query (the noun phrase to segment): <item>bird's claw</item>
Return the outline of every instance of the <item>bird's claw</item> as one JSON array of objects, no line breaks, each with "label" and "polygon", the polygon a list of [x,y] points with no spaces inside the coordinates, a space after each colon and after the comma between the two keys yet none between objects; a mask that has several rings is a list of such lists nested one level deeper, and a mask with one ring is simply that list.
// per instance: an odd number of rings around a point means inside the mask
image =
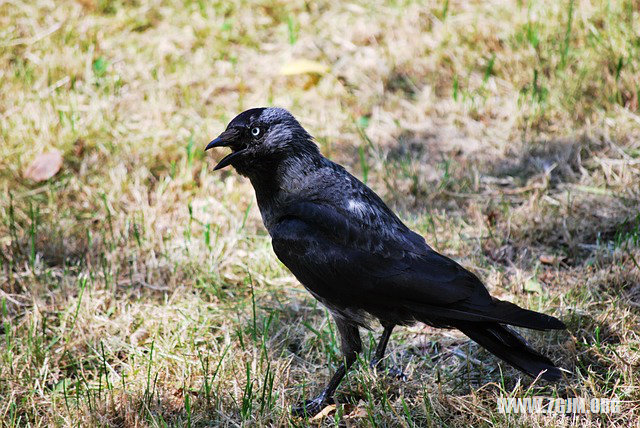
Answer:
[{"label": "bird's claw", "polygon": [[[392,366],[387,369],[386,374],[399,380],[406,381],[407,377],[403,372],[402,368],[396,366]],[[373,370],[383,370],[384,368],[382,361],[374,359],[370,362],[370,368]]]},{"label": "bird's claw", "polygon": [[406,381],[408,377],[404,374],[403,370],[399,367],[393,366],[388,369],[388,375],[402,381]]},{"label": "bird's claw", "polygon": [[371,370],[378,370],[382,368],[382,364],[380,360],[375,358],[374,358],[370,361],[369,366]]},{"label": "bird's claw", "polygon": [[297,406],[292,409],[291,414],[295,416],[314,416],[320,412],[324,407],[331,403],[332,399],[328,398],[323,394],[311,400],[307,400],[301,405]]}]

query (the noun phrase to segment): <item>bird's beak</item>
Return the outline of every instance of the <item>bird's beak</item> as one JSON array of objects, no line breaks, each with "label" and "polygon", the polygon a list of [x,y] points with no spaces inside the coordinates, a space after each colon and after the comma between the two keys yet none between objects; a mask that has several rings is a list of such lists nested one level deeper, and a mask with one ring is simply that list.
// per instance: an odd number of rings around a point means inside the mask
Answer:
[{"label": "bird's beak", "polygon": [[219,137],[209,142],[205,149],[205,151],[215,147],[223,147],[226,145],[224,140],[221,138]]},{"label": "bird's beak", "polygon": [[208,143],[205,149],[205,151],[215,147],[232,147],[232,152],[226,156],[214,167],[214,171],[221,169],[229,165],[233,160],[244,152],[244,149],[236,150],[237,143],[236,138],[238,136],[238,132],[233,129],[228,129],[215,139]]}]

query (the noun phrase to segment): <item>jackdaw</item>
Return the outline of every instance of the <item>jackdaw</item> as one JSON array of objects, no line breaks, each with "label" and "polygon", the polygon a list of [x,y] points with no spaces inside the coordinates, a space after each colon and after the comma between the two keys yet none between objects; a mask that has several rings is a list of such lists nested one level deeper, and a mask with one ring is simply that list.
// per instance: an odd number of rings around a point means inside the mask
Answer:
[{"label": "jackdaw", "polygon": [[434,251],[421,236],[409,229],[372,190],[344,169],[321,154],[312,137],[289,112],[281,108],[253,108],[240,114],[231,121],[224,132],[206,146],[206,150],[216,147],[229,147],[232,151],[215,166],[214,171],[231,165],[253,185],[263,222],[271,237],[274,253],[313,296],[329,309],[340,333],[343,362],[322,393],[292,411],[299,414],[315,414],[332,399],[338,385],[362,348],[359,327],[370,328],[372,320],[378,320],[384,329],[371,364],[375,367],[382,359],[393,328],[418,322],[441,328],[455,328],[500,358],[528,375],[554,381],[561,377],[561,372],[550,359],[531,348],[519,334],[506,325],[542,330],[566,328],[561,321],[551,316],[531,311],[492,297],[478,277],[449,258]]}]

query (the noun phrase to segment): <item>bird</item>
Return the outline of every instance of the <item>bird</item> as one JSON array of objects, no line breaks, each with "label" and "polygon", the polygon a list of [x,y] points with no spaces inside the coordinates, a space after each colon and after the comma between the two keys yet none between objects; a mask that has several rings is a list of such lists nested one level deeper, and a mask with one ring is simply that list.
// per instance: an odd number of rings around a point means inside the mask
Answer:
[{"label": "bird", "polygon": [[375,192],[340,165],[323,156],[313,138],[287,110],[279,107],[262,107],[247,110],[236,116],[219,136],[206,145],[205,151],[218,147],[228,147],[232,151],[216,164],[214,171],[230,166],[252,183],[264,226],[270,235],[273,249],[278,258],[313,296],[328,309],[340,335],[342,362],[320,394],[292,409],[294,415],[313,415],[332,402],[337,387],[362,350],[360,329],[371,329],[376,320],[383,329],[371,362],[372,367],[379,368],[394,327],[422,323],[437,328],[456,329],[504,361],[528,375],[554,382],[561,379],[562,371],[547,357],[532,348],[512,326],[538,330],[560,330],[566,328],[564,323],[555,317],[519,307],[515,304],[492,297],[480,279],[455,261],[437,252],[428,245],[423,237],[406,226]]}]

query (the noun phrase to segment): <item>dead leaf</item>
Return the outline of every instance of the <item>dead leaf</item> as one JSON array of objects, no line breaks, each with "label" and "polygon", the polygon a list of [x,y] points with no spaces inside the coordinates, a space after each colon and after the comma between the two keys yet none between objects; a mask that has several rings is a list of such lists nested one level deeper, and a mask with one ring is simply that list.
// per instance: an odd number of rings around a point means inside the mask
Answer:
[{"label": "dead leaf", "polygon": [[321,75],[326,73],[331,69],[328,65],[318,62],[305,59],[300,59],[296,60],[293,60],[285,64],[280,70],[280,74],[287,76],[305,74],[316,74]]},{"label": "dead leaf", "polygon": [[539,258],[540,262],[544,264],[551,265],[555,265],[560,262],[564,259],[564,257],[555,255],[547,254],[541,254]]},{"label": "dead leaf", "polygon": [[56,149],[49,152],[39,154],[27,168],[24,173],[24,177],[32,180],[36,182],[39,182],[47,180],[55,175],[60,169],[63,162],[62,153]]},{"label": "dead leaf", "polygon": [[367,411],[365,407],[365,403],[361,400],[360,400],[357,407],[354,409],[343,418],[348,419],[366,418],[368,415]]},{"label": "dead leaf", "polygon": [[335,411],[336,409],[336,404],[332,404],[327,406],[323,409],[310,420],[313,421],[319,421],[323,419],[331,413]]}]

